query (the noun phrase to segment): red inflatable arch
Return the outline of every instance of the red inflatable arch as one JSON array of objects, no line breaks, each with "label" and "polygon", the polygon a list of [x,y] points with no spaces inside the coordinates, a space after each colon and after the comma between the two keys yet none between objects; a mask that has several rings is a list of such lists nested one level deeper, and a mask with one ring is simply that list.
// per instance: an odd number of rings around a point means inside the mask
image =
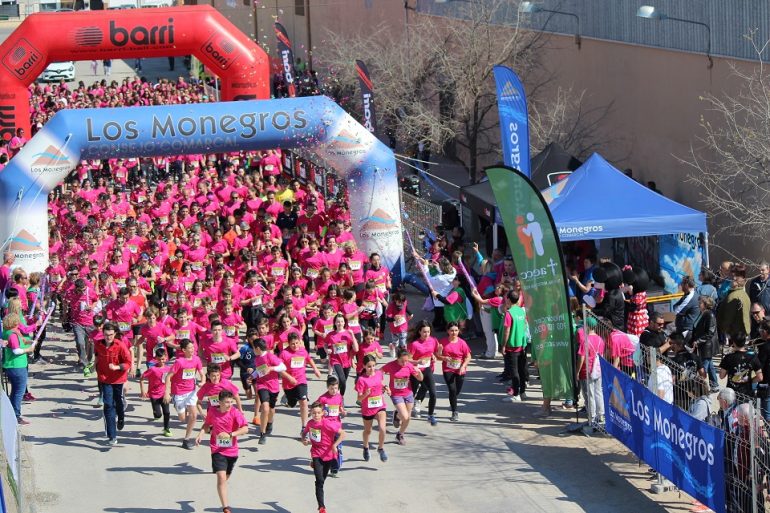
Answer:
[{"label": "red inflatable arch", "polygon": [[27,88],[42,72],[50,62],[87,60],[194,55],[209,69],[221,78],[221,100],[266,99],[270,98],[270,71],[268,57],[263,50],[210,5],[147,9],[40,13],[29,16],[0,47],[0,136],[10,140],[16,128],[24,128],[29,138],[29,97]]}]

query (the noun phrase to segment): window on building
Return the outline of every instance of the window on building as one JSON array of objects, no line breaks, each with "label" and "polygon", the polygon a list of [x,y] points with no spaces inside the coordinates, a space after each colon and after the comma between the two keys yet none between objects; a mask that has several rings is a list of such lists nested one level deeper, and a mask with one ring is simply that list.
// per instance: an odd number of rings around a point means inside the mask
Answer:
[{"label": "window on building", "polygon": [[304,16],[305,14],[305,0],[295,0],[295,15],[300,16]]}]

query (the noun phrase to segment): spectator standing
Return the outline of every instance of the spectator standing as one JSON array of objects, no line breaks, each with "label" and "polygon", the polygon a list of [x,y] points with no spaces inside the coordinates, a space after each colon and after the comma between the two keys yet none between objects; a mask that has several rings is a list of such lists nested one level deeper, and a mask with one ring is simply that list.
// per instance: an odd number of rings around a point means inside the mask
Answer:
[{"label": "spectator standing", "polygon": [[717,314],[717,325],[720,332],[728,337],[728,343],[741,336],[746,337],[750,332],[750,302],[749,297],[745,290],[745,283],[746,275],[745,266],[738,264],[732,267],[732,277],[731,288],[720,304]]},{"label": "spectator standing", "polygon": [[720,363],[720,378],[727,378],[727,386],[743,396],[739,398],[739,402],[744,402],[753,396],[753,383],[757,383],[763,380],[761,365],[760,360],[752,353],[748,352],[745,335],[740,335],[733,340],[733,344],[735,351],[725,356]]},{"label": "spectator standing", "polygon": [[690,345],[702,360],[703,366],[707,373],[709,378],[710,387],[713,392],[719,391],[716,369],[714,365],[713,358],[719,350],[719,345],[716,330],[716,319],[713,313],[714,304],[714,300],[709,296],[704,295],[699,298],[699,305],[700,313],[694,323],[692,334],[690,338]]},{"label": "spectator standing", "polygon": [[677,301],[673,306],[673,310],[676,315],[675,324],[677,332],[683,336],[687,336],[692,329],[699,312],[698,302],[698,298],[695,293],[695,284],[692,276],[685,276],[681,281],[680,286],[684,296]]},{"label": "spectator standing", "polygon": [[770,311],[770,264],[764,260],[759,267],[759,275],[751,280],[748,292],[749,298],[752,303],[759,303],[763,307],[765,311]]}]

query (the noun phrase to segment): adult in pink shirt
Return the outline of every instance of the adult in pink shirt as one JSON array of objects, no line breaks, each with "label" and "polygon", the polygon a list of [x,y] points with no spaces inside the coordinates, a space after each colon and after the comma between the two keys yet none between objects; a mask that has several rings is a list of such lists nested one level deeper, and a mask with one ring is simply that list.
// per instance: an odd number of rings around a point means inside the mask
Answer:
[{"label": "adult in pink shirt", "polygon": [[[140,338],[137,342],[141,349],[141,343],[144,343],[144,348],[146,352],[147,358],[146,362],[149,367],[157,346],[166,350],[166,354],[170,353],[166,347],[166,343],[174,340],[174,332],[170,327],[163,323],[159,322],[159,310],[154,306],[150,306],[145,313],[146,322],[141,328],[139,333]],[[138,358],[141,359],[141,353]]]},{"label": "adult in pink shirt", "polygon": [[376,369],[376,358],[371,355],[367,355],[364,360],[364,374],[357,379],[355,386],[357,394],[357,402],[360,403],[364,427],[362,435],[363,439],[363,459],[368,462],[370,458],[369,449],[369,440],[374,420],[377,420],[379,433],[378,440],[378,451],[381,461],[385,462],[388,458],[384,448],[387,420],[386,416],[385,393],[390,393],[389,386],[383,386],[384,374]]},{"label": "adult in pink shirt", "polygon": [[308,245],[309,250],[302,259],[301,266],[304,274],[308,280],[316,280],[320,275],[322,269],[328,266],[325,254],[319,251],[319,244],[317,240],[310,240]]},{"label": "adult in pink shirt", "polygon": [[210,335],[202,338],[202,344],[203,358],[205,362],[216,364],[220,366],[222,378],[227,380],[231,379],[233,373],[232,362],[240,357],[236,339],[224,336],[224,330],[222,322],[218,320],[211,321]]},{"label": "adult in pink shirt", "polygon": [[364,281],[373,280],[377,289],[385,296],[391,288],[391,277],[390,272],[387,267],[383,266],[381,262],[381,256],[377,253],[371,253],[369,260],[369,264],[364,275]]},{"label": "adult in pink shirt", "polygon": [[123,286],[118,292],[118,297],[108,303],[105,309],[107,318],[112,321],[117,325],[121,338],[129,340],[133,338],[132,325],[137,324],[142,316],[142,309],[136,302],[129,300],[129,289]]},{"label": "adult in pink shirt", "polygon": [[339,268],[340,263],[344,254],[343,250],[339,249],[336,237],[334,236],[327,236],[325,254],[328,268],[335,274]]},{"label": "adult in pink shirt", "polygon": [[393,419],[393,425],[399,429],[396,439],[400,445],[406,445],[405,433],[409,423],[414,403],[414,396],[411,387],[412,378],[418,381],[423,381],[423,373],[409,361],[410,357],[409,352],[404,348],[399,348],[397,352],[397,359],[383,366],[381,371],[390,376],[389,386],[391,399],[396,409]]},{"label": "adult in pink shirt", "polygon": [[15,261],[15,255],[10,251],[6,251],[3,255],[3,263],[0,267],[0,293],[4,294],[10,284],[11,271],[11,267]]},{"label": "adult in pink shirt", "polygon": [[267,150],[267,154],[259,161],[259,167],[263,177],[272,176],[280,176],[283,170],[281,159],[274,150]]},{"label": "adult in pink shirt", "polygon": [[346,242],[344,245],[344,254],[341,261],[347,264],[351,271],[353,276],[353,280],[356,287],[357,291],[363,288],[364,278],[364,267],[367,261],[366,256],[361,252],[357,250],[354,242]]},{"label": "adult in pink shirt", "polygon": [[233,393],[228,390],[222,390],[219,394],[219,406],[208,410],[206,417],[201,430],[195,441],[196,446],[200,444],[204,433],[210,433],[210,444],[212,464],[212,469],[217,477],[217,490],[224,513],[230,513],[231,509],[228,505],[227,482],[235,466],[238,456],[238,446],[237,437],[248,434],[248,425],[240,409],[232,407],[235,402]]},{"label": "adult in pink shirt", "polygon": [[442,366],[443,376],[449,392],[450,407],[452,412],[450,421],[455,422],[459,421],[459,417],[457,400],[462,390],[464,380],[471,357],[471,352],[466,342],[459,337],[460,330],[458,322],[453,321],[446,324],[447,337],[441,340],[437,352],[437,359],[442,361]]}]

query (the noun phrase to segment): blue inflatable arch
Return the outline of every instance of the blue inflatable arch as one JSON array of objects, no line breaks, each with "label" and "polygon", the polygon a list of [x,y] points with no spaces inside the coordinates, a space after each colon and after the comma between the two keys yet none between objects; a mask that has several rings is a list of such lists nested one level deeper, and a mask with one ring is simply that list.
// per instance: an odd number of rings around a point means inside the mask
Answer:
[{"label": "blue inflatable arch", "polygon": [[210,153],[277,148],[304,148],[318,157],[346,179],[349,191],[353,232],[360,248],[364,253],[379,252],[387,266],[400,275],[403,263],[403,245],[396,165],[392,151],[326,96],[275,100],[128,108],[61,110],[40,130],[0,173],[0,237],[16,256],[16,263],[29,271],[43,271],[48,265],[48,192],[55,187],[84,159]]}]

